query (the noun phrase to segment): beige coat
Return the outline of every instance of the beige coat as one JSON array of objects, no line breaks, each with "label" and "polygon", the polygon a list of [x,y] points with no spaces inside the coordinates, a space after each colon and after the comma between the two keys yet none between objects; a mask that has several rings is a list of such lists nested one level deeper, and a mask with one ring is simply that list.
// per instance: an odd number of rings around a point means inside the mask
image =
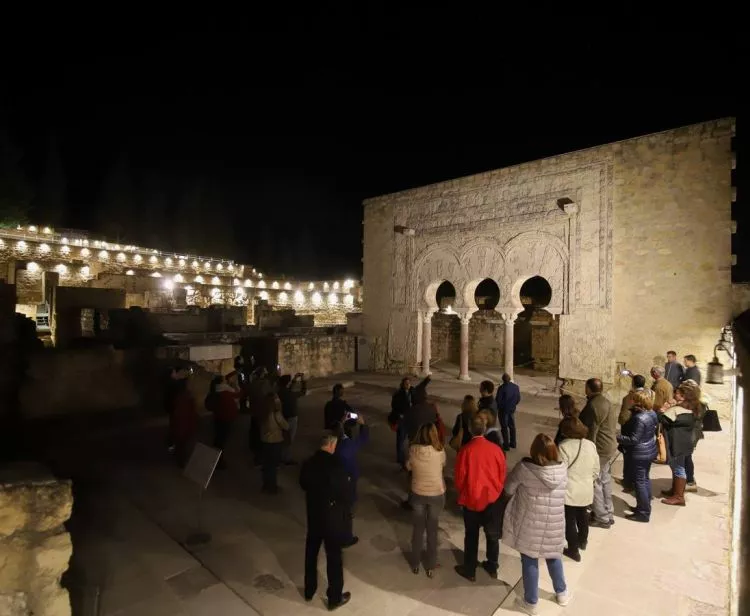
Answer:
[{"label": "beige coat", "polygon": [[565,505],[572,506],[587,506],[593,504],[594,480],[600,474],[600,461],[595,445],[587,439],[579,439],[567,438],[560,443],[559,448],[562,461],[567,468],[568,480],[565,499]]},{"label": "beige coat", "polygon": [[651,387],[654,393],[654,401],[653,410],[659,410],[667,402],[673,398],[673,385],[663,377],[658,378],[660,379],[655,380]]},{"label": "beige coat", "polygon": [[289,429],[289,425],[285,419],[280,409],[276,409],[268,414],[262,419],[260,428],[261,430],[261,442],[272,444],[284,442],[284,431]]},{"label": "beige coat", "polygon": [[633,400],[634,394],[638,391],[644,391],[642,388],[637,390],[632,390],[623,398],[620,412],[618,418],[618,422],[622,427],[630,419],[631,415],[631,409],[633,405]]},{"label": "beige coat", "polygon": [[445,493],[446,489],[443,474],[443,470],[446,463],[446,454],[444,450],[439,451],[430,445],[411,445],[409,451],[409,457],[406,468],[412,472],[411,493],[423,496],[439,496]]}]

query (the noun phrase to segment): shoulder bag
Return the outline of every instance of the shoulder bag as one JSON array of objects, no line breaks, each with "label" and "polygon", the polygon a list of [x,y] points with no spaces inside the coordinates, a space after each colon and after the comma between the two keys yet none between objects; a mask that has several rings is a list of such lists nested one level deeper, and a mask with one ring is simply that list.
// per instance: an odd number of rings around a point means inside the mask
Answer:
[{"label": "shoulder bag", "polygon": [[568,470],[575,464],[579,457],[581,452],[582,446],[582,439],[579,439],[579,448],[577,453],[574,459],[573,460],[567,467]]},{"label": "shoulder bag", "polygon": [[660,422],[657,426],[656,436],[657,452],[656,458],[654,459],[654,463],[661,464],[666,464],[668,460],[668,456],[667,449],[666,440],[661,423]]}]

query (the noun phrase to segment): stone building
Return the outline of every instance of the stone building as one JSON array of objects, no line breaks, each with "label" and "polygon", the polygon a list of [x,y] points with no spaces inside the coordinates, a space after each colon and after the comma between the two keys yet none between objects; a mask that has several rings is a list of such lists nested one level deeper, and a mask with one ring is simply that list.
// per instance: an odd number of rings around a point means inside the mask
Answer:
[{"label": "stone building", "polygon": [[[528,280],[543,278],[552,290],[545,310],[554,321],[555,343],[542,339],[547,362],[560,358],[556,370],[560,378],[575,382],[596,376],[611,384],[623,366],[645,374],[670,348],[709,361],[719,334],[732,315],[731,204],[735,196],[731,184],[733,119],[721,119],[366,200],[364,204],[364,276],[363,331],[368,340],[373,368],[397,372],[428,370],[437,346],[458,350],[459,378],[469,378],[469,366],[495,362],[512,375],[517,316],[524,310],[521,291]],[[491,319],[477,303],[476,288],[488,278],[496,284],[500,294]],[[447,328],[441,320],[436,291],[446,280],[452,284],[456,295],[448,309],[454,324]],[[481,349],[471,331],[481,326],[494,341],[494,350]],[[545,320],[535,316],[531,325],[544,326]]]},{"label": "stone building", "polygon": [[14,229],[0,228],[0,280],[16,287],[16,311],[34,319],[41,330],[55,328],[55,288],[60,287],[79,289],[102,289],[119,291],[123,297],[113,305],[110,299],[100,306],[96,297],[109,298],[105,293],[85,292],[68,294],[69,299],[83,310],[103,315],[107,309],[137,306],[161,313],[214,306],[246,308],[245,324],[256,324],[254,309],[259,301],[273,309],[294,310],[296,314],[309,316],[317,327],[347,324],[347,314],[359,312],[361,300],[360,282],[354,280],[316,281],[266,277],[254,268],[221,258],[171,253],[150,248],[119,244],[98,239],[83,231],[55,229],[31,225]]}]

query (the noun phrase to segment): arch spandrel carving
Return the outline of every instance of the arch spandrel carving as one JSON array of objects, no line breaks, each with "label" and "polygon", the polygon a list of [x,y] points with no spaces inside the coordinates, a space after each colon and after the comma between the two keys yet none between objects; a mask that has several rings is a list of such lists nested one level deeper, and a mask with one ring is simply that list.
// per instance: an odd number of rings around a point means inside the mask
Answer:
[{"label": "arch spandrel carving", "polygon": [[457,291],[456,307],[462,307],[462,297],[459,290],[466,285],[466,274],[461,262],[459,254],[450,244],[438,244],[427,248],[417,258],[414,270],[416,274],[416,280],[410,282],[415,291],[413,295],[413,310],[433,310],[437,308],[435,294],[440,284],[444,281],[449,281]]}]

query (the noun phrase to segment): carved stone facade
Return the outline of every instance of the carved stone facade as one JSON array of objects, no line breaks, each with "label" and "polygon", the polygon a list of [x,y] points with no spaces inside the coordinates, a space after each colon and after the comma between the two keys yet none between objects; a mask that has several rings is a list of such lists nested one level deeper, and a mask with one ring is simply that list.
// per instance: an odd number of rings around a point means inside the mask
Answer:
[{"label": "carved stone facade", "polygon": [[480,281],[490,277],[500,288],[500,301],[495,309],[505,321],[505,368],[513,372],[513,322],[522,309],[520,287],[531,277],[542,276],[553,291],[547,310],[559,320],[559,377],[575,380],[598,376],[612,383],[616,361],[643,371],[668,348],[679,346],[707,358],[719,330],[731,316],[731,138],[734,122],[727,118],[367,200],[364,213],[364,331],[371,341],[373,367],[394,371],[429,370],[432,313],[437,312],[436,290],[443,281],[451,281],[457,292],[452,308],[462,319],[461,377],[467,376],[466,363],[482,363],[469,351],[471,317],[478,309],[473,296]]}]

